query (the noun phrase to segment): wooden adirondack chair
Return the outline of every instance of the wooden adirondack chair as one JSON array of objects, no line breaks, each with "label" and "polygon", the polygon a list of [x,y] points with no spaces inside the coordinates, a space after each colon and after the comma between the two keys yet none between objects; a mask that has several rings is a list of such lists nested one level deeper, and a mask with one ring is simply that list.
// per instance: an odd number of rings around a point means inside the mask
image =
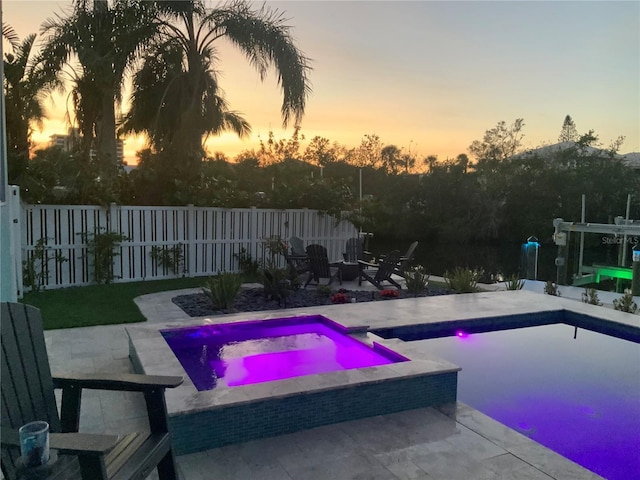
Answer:
[{"label": "wooden adirondack chair", "polygon": [[301,256],[306,256],[306,252],[303,243],[302,239],[296,236],[292,236],[291,238],[290,236],[290,243],[291,253],[292,255]]},{"label": "wooden adirondack chair", "polygon": [[309,263],[310,271],[308,279],[305,285],[305,289],[312,280],[319,284],[319,278],[328,278],[329,280],[328,284],[329,286],[336,277],[342,285],[341,268],[342,262],[330,263],[328,257],[327,250],[323,245],[313,244],[306,247],[306,251]]},{"label": "wooden adirondack chair", "polygon": [[358,262],[361,260],[365,260],[371,256],[370,252],[365,251],[363,245],[363,241],[361,238],[354,237],[347,239],[345,246],[345,251],[343,254],[344,263],[342,269],[342,280],[354,280],[359,275],[359,266]]},{"label": "wooden adirondack chair", "polygon": [[360,267],[359,276],[359,285],[361,285],[363,277],[379,289],[384,289],[382,282],[387,281],[401,290],[401,285],[392,278],[392,275],[400,260],[400,253],[398,250],[394,250],[382,258],[377,264],[368,262],[361,260],[358,262]]},{"label": "wooden adirondack chair", "polygon": [[361,238],[353,237],[347,240],[345,246],[345,251],[343,254],[344,261],[347,263],[356,263],[360,260],[366,260],[366,258],[371,256],[370,252],[364,250],[363,241]]},{"label": "wooden adirondack chair", "polygon": [[403,277],[406,270],[410,265],[413,259],[414,253],[416,248],[418,244],[418,241],[413,241],[415,242],[411,243],[405,254],[401,256],[399,261],[395,269],[394,268],[394,273],[398,275]]},{"label": "wooden adirondack chair", "polygon": [[291,269],[299,275],[309,271],[309,265],[308,258],[301,239],[293,235],[290,239],[290,248],[291,252],[285,254],[285,258]]},{"label": "wooden adirondack chair", "polygon": [[[145,479],[156,467],[160,480],[173,480],[178,479],[168,426],[164,390],[182,384],[182,377],[166,377],[126,374],[112,374],[61,376],[52,377],[47,354],[40,311],[34,307],[17,303],[2,303],[0,313],[2,357],[0,378],[2,399],[1,424],[1,463],[4,479],[9,480],[19,479],[18,462],[20,455],[18,428],[34,420],[44,420],[50,424],[50,448],[57,451],[58,457],[47,476],[41,478],[66,480],[106,480]],[[146,401],[150,428],[150,432],[137,433],[121,436],[78,433],[79,423],[82,388],[142,392]],[[62,388],[61,412],[59,417],[53,388]]]}]

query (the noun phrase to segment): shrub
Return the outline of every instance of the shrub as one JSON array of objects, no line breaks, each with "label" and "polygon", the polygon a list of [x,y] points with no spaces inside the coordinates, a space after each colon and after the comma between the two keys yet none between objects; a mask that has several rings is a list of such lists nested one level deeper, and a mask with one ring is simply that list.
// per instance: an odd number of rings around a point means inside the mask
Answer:
[{"label": "shrub", "polygon": [[332,290],[330,286],[328,285],[318,285],[316,288],[316,295],[317,295],[321,297],[328,297],[332,294]]},{"label": "shrub", "polygon": [[625,312],[634,314],[638,312],[638,305],[634,302],[632,293],[630,289],[625,289],[624,294],[620,298],[613,301],[614,309]]},{"label": "shrub", "polygon": [[398,290],[392,289],[385,289],[380,292],[380,295],[384,298],[397,298],[399,294]]},{"label": "shrub", "polygon": [[349,299],[345,293],[344,293],[339,292],[332,295],[331,298],[332,303],[337,304],[341,304],[348,303]]},{"label": "shrub", "polygon": [[263,240],[264,241],[263,246],[265,250],[269,256],[269,264],[276,264],[276,257],[281,256],[285,256],[288,251],[288,243],[280,237],[275,235]]},{"label": "shrub", "polygon": [[184,256],[181,242],[171,247],[165,246],[152,246],[150,252],[150,256],[157,266],[162,268],[165,272],[170,270],[175,274],[186,274],[186,269],[184,263]]},{"label": "shrub", "polygon": [[452,272],[446,271],[444,277],[446,283],[448,287],[458,293],[473,293],[478,292],[477,284],[484,272],[482,269],[473,269],[457,267]]},{"label": "shrub", "polygon": [[234,254],[234,258],[238,259],[238,264],[240,269],[243,273],[251,275],[255,275],[259,269],[259,265],[258,261],[254,260],[243,246],[238,254]]},{"label": "shrub", "polygon": [[289,283],[289,289],[295,291],[299,290],[302,285],[300,278],[300,275],[296,272],[295,268],[294,268],[289,265],[285,268],[287,276]]},{"label": "shrub", "polygon": [[291,284],[289,277],[289,270],[285,268],[279,268],[271,263],[270,264],[257,272],[258,281],[263,285],[265,295],[270,299],[277,300],[279,304],[285,300],[288,295]]},{"label": "shrub", "polygon": [[409,293],[413,294],[415,297],[422,292],[427,289],[428,285],[428,281],[430,276],[426,273],[426,269],[420,265],[416,265],[405,272],[405,281],[406,287]]},{"label": "shrub", "polygon": [[36,243],[32,252],[27,255],[27,259],[23,261],[23,285],[26,287],[31,287],[31,291],[38,292],[49,278],[49,261],[54,260],[58,265],[68,260],[59,251],[52,255],[50,253],[50,248],[47,244],[47,238],[40,238]]},{"label": "shrub", "polygon": [[602,304],[599,300],[597,290],[594,288],[585,288],[585,292],[582,293],[582,302],[584,303],[601,306]]},{"label": "shrub", "polygon": [[87,246],[87,250],[93,270],[93,277],[96,284],[108,284],[113,282],[116,277],[114,273],[114,260],[119,254],[116,249],[122,241],[128,240],[128,237],[118,233],[107,231],[102,227],[98,232],[84,232],[79,234],[84,242]]},{"label": "shrub", "polygon": [[214,277],[210,277],[205,284],[202,290],[206,294],[213,304],[214,308],[222,310],[226,310],[231,308],[240,290],[242,284],[243,278],[241,274],[227,272],[223,272]]},{"label": "shrub", "polygon": [[544,293],[549,295],[556,296],[560,296],[560,293],[556,284],[550,280],[548,280],[545,284],[544,289]]},{"label": "shrub", "polygon": [[517,275],[512,275],[506,280],[505,285],[507,290],[521,290],[524,286],[525,282],[521,279],[519,279]]}]

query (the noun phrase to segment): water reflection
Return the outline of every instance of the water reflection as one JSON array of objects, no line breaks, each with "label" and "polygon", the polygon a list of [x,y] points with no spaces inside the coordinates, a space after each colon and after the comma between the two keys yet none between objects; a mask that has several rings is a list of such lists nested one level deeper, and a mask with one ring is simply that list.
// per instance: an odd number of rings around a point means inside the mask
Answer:
[{"label": "water reflection", "polygon": [[[437,243],[425,240],[419,240],[419,244],[414,253],[414,262],[425,266],[430,274],[441,276],[448,270],[452,270],[456,267],[482,268],[485,272],[480,282],[485,283],[501,281],[513,275],[523,278],[526,272],[526,266],[521,264],[522,257],[521,253],[522,243],[488,244],[473,244]],[[557,255],[557,248],[553,243],[549,242],[541,245],[539,249],[538,268],[538,280],[556,280],[556,272],[555,259]],[[610,265],[616,264],[617,256],[617,247],[606,244],[585,248],[584,259],[584,264],[589,265],[595,263]],[[378,238],[374,237],[370,241],[369,249],[377,256],[393,249],[405,249],[411,241]],[[571,246],[568,264],[569,277],[577,267],[578,251]]]}]

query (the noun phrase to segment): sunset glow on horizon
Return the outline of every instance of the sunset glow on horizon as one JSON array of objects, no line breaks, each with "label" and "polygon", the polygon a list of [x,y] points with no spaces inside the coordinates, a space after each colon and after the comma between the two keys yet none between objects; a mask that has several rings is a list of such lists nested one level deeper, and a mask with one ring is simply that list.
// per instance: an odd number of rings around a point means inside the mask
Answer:
[{"label": "sunset glow on horizon", "polygon": [[[307,142],[317,135],[350,148],[358,146],[365,134],[377,134],[384,145],[392,144],[416,154],[418,161],[431,154],[442,160],[468,152],[468,146],[503,119],[509,125],[517,118],[524,118],[524,148],[556,143],[565,115],[571,115],[580,134],[594,129],[604,148],[621,135],[626,137],[620,152],[640,152],[640,2],[590,2],[461,2],[268,1],[265,5],[283,12],[298,47],[311,59],[311,92],[300,129]],[[294,125],[284,130],[280,114],[282,95],[273,72],[261,83],[257,73],[240,53],[224,41],[218,42],[219,80],[231,109],[242,113],[252,126],[252,136],[242,140],[229,133],[208,139],[208,152],[223,152],[229,159],[246,150],[259,149],[259,138],[266,139],[271,130],[277,139],[290,139]],[[42,22],[69,9],[72,1],[2,0],[3,20],[14,28],[21,39],[31,33],[39,33]],[[65,94],[45,103],[48,115],[42,132],[34,131],[33,142],[46,142],[53,133],[67,133]],[[135,151],[144,146],[144,139],[125,138],[125,160],[135,164]]]}]

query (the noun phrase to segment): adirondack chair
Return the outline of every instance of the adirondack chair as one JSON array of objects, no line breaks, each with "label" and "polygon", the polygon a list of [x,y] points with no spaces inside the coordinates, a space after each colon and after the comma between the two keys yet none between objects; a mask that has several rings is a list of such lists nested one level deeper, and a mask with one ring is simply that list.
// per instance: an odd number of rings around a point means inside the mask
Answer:
[{"label": "adirondack chair", "polygon": [[400,257],[400,260],[394,270],[394,273],[400,276],[404,277],[405,272],[412,262],[415,250],[418,244],[418,241],[413,241],[415,242],[411,243],[405,254]]},{"label": "adirondack chair", "polygon": [[[21,478],[18,428],[31,421],[44,420],[50,424],[50,449],[57,451],[57,458],[46,477],[39,478],[70,480],[144,479],[157,467],[159,480],[173,480],[178,479],[168,426],[164,389],[176,387],[182,383],[182,377],[167,377],[126,374],[113,374],[58,376],[52,377],[47,354],[40,311],[34,307],[17,303],[1,303],[0,314],[2,349],[0,382],[2,398],[1,425],[1,465],[5,480]],[[150,432],[137,433],[121,436],[78,433],[82,388],[142,392],[146,401],[150,428]],[[59,416],[53,388],[62,388],[61,412]]]},{"label": "adirondack chair", "polygon": [[343,254],[344,261],[348,263],[356,263],[360,260],[366,260],[366,258],[371,256],[370,252],[364,250],[363,240],[361,238],[353,237],[347,240],[345,246],[345,251]]},{"label": "adirondack chair", "polygon": [[290,239],[290,253],[285,253],[285,257],[287,262],[293,271],[294,271],[299,275],[309,271],[309,265],[308,258],[301,239],[293,235]]},{"label": "adirondack chair", "polygon": [[323,245],[313,244],[306,247],[306,251],[309,263],[310,271],[308,279],[305,285],[305,289],[312,280],[319,284],[319,278],[329,278],[328,286],[332,283],[336,277],[342,285],[341,268],[342,262],[329,263],[327,251]]},{"label": "adirondack chair", "polygon": [[371,256],[370,252],[365,251],[363,247],[363,242],[361,238],[353,237],[347,240],[345,246],[345,251],[343,254],[344,263],[342,267],[342,280],[352,280],[358,277],[359,271],[359,267],[358,260],[365,260]]},{"label": "adirondack chair", "polygon": [[306,256],[306,252],[303,243],[302,239],[296,236],[292,236],[291,238],[290,236],[290,242],[291,254],[293,255],[302,256]]},{"label": "adirondack chair", "polygon": [[379,289],[384,289],[382,282],[387,281],[401,290],[401,285],[392,278],[392,275],[400,260],[400,253],[397,249],[384,256],[378,263],[372,263],[361,260],[358,262],[360,267],[359,276],[359,285],[361,285],[363,278],[371,283]]}]

